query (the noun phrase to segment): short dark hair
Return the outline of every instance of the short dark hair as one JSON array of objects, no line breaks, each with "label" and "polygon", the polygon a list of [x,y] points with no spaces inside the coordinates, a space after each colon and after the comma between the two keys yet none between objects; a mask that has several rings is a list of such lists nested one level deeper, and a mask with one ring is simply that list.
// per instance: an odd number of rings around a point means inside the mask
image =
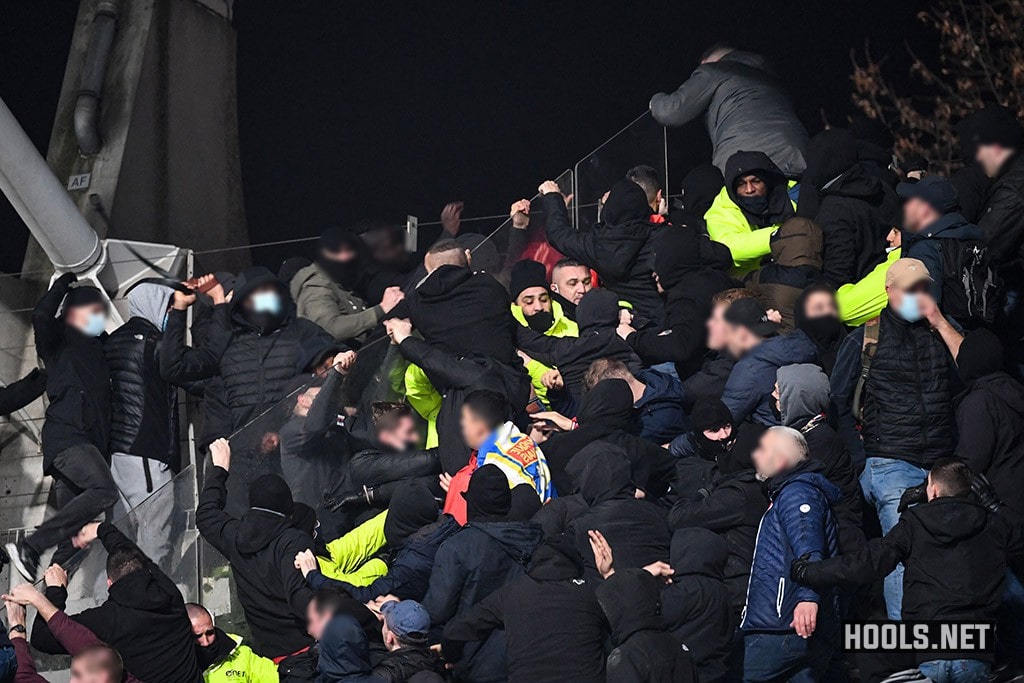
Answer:
[{"label": "short dark hair", "polygon": [[930,481],[938,490],[940,497],[967,497],[971,492],[971,473],[968,465],[961,460],[949,457],[936,460],[929,473]]},{"label": "short dark hair", "polygon": [[503,395],[489,390],[475,390],[464,396],[463,407],[467,409],[491,428],[496,428],[509,419],[511,413],[509,400]]},{"label": "short dark hair", "polygon": [[745,288],[734,288],[721,291],[712,296],[711,302],[713,307],[719,304],[724,304],[729,305],[741,299],[756,298],[756,296],[752,291]]},{"label": "short dark hair", "polygon": [[659,175],[656,169],[648,165],[639,165],[630,169],[626,174],[626,179],[635,183],[643,189],[649,203],[653,203],[657,197],[657,193],[663,189],[663,186]]},{"label": "short dark hair", "polygon": [[143,558],[137,549],[127,548],[118,549],[108,555],[106,562],[106,570],[108,578],[113,584],[122,578],[136,571],[142,570],[145,566]]},{"label": "short dark hair", "polygon": [[611,378],[615,378],[627,380],[632,376],[626,365],[622,361],[612,358],[600,358],[591,363],[584,375],[582,387],[584,392],[588,391],[598,384],[600,381]]},{"label": "short dark hair", "polygon": [[468,266],[469,262],[465,254],[466,248],[456,240],[447,238],[436,241],[427,251],[425,255],[436,255],[445,254],[445,261],[450,264],[455,265]]},{"label": "short dark hair", "polygon": [[377,432],[393,429],[397,425],[399,421],[407,417],[413,418],[413,410],[410,405],[404,402],[398,402],[378,401],[371,404],[371,416],[374,427]]},{"label": "short dark hair", "polygon": [[566,257],[557,261],[552,268],[552,273],[556,270],[567,267],[590,267],[576,259]]},{"label": "short dark hair", "polygon": [[313,598],[316,612],[321,615],[329,614],[333,614],[339,611],[343,606],[347,606],[352,600],[351,594],[339,585],[326,584],[314,593]]}]

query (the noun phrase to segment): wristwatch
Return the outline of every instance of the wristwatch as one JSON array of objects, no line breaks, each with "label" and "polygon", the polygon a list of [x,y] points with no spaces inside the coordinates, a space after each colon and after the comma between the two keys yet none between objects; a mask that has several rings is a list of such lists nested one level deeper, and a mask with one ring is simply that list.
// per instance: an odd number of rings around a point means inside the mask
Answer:
[{"label": "wristwatch", "polygon": [[14,632],[19,633],[23,635],[27,633],[25,626],[20,624],[16,624],[9,627],[9,633]]}]

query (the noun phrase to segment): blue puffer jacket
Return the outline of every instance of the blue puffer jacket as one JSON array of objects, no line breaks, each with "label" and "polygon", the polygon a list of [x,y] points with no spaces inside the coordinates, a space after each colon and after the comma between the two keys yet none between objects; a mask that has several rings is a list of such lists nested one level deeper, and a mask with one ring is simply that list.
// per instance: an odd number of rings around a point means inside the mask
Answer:
[{"label": "blue puffer jacket", "polygon": [[772,410],[772,394],[776,381],[778,368],[799,363],[816,363],[818,355],[815,345],[803,331],[795,330],[787,334],[766,339],[736,363],[726,383],[722,399],[734,418],[734,423],[741,422],[749,417],[755,422],[771,426],[778,425],[779,421]]},{"label": "blue puffer jacket", "polygon": [[812,461],[806,461],[790,471],[771,480],[769,484],[770,505],[759,526],[741,626],[741,630],[756,632],[793,632],[791,625],[795,606],[800,602],[814,602],[819,604],[818,623],[837,618],[834,592],[821,594],[808,587],[797,584],[790,579],[790,567],[793,560],[807,554],[812,561],[837,555],[837,528],[829,507],[840,499],[840,491],[819,472],[821,466]]}]

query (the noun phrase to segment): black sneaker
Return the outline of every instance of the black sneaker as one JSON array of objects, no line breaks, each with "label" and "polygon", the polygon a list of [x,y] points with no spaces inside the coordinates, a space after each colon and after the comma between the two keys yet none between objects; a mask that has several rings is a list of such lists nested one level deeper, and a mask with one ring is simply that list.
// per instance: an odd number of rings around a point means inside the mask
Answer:
[{"label": "black sneaker", "polygon": [[38,553],[24,541],[16,543],[6,543],[5,549],[12,565],[28,582],[36,582],[40,559]]}]

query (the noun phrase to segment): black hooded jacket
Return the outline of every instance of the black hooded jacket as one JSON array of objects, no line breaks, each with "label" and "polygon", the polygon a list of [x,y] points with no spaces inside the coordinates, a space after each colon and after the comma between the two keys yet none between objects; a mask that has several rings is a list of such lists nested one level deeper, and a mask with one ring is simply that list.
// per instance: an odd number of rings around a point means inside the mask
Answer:
[{"label": "black hooded jacket", "polygon": [[583,578],[583,561],[571,538],[559,535],[548,539],[535,550],[525,575],[506,585],[448,623],[443,632],[442,648],[446,659],[458,661],[463,643],[482,640],[495,629],[504,628],[507,638],[508,679],[510,683],[605,683],[605,660],[604,643],[608,633],[607,623],[591,582]]},{"label": "black hooded jacket", "polygon": [[659,581],[643,569],[617,570],[596,589],[597,597],[609,621],[614,648],[607,658],[607,681],[617,683],[684,683],[698,680],[691,656],[681,639],[667,629],[662,613]]},{"label": "black hooded jacket", "polygon": [[1018,153],[1005,163],[1003,168],[990,187],[978,223],[989,240],[988,253],[994,264],[1001,269],[1004,276],[1011,276],[1017,283],[1024,275],[1024,154]]},{"label": "black hooded jacket", "polygon": [[664,317],[663,304],[652,277],[655,239],[662,229],[660,225],[650,222],[651,210],[643,190],[634,181],[622,180],[614,185],[603,208],[600,221],[590,229],[578,231],[571,226],[563,199],[558,193],[548,193],[540,199],[547,218],[546,231],[549,244],[566,256],[575,259],[594,269],[600,278],[602,286],[614,292],[618,298],[629,302],[640,320],[649,322],[660,328]]},{"label": "black hooded jacket", "polygon": [[570,522],[568,532],[574,535],[577,547],[586,564],[586,576],[594,581],[600,578],[593,556],[588,535],[588,530],[598,530],[603,534],[614,551],[617,569],[640,568],[657,561],[663,561],[668,557],[670,540],[663,510],[652,503],[635,497],[629,464],[622,451],[614,446],[605,446],[587,458],[580,480],[580,493],[589,507]]},{"label": "black hooded jacket", "polygon": [[598,383],[584,397],[576,417],[578,429],[552,435],[542,446],[552,473],[552,481],[559,495],[567,495],[578,490],[572,481],[570,463],[578,458],[581,464],[593,452],[624,452],[631,472],[629,481],[645,490],[662,494],[667,486],[666,479],[673,468],[673,460],[666,449],[631,434],[636,422],[636,411],[633,406],[632,394],[624,380],[613,378]]},{"label": "black hooded jacket", "polygon": [[886,235],[898,221],[899,202],[892,188],[862,162],[858,162],[858,148],[856,139],[846,130],[834,129],[820,132],[809,141],[807,152],[807,168],[802,179],[798,214],[820,224],[824,238],[824,261],[823,274],[826,280],[835,287],[858,281],[885,259]]},{"label": "black hooded jacket", "polygon": [[674,571],[672,582],[662,592],[663,611],[669,630],[685,644],[691,653],[702,683],[712,683],[722,680],[726,672],[725,660],[730,651],[735,630],[738,624],[725,581],[725,570],[729,555],[729,546],[722,537],[706,529],[690,528],[677,530],[672,537],[670,563]]},{"label": "black hooded jacket", "polygon": [[[196,655],[195,640],[182,596],[176,584],[167,576],[112,524],[102,523],[96,533],[108,554],[125,549],[143,559],[143,567],[120,578],[110,586],[107,601],[71,617],[119,652],[124,661],[125,669],[140,680],[155,683],[200,683],[203,679]],[[50,631],[44,619],[37,615],[32,631],[32,645],[44,653],[61,654],[66,652]],[[58,609],[64,609],[68,595],[65,586],[54,586],[45,588],[45,595]]]},{"label": "black hooded jacket", "polygon": [[567,391],[576,397],[581,394],[582,380],[591,363],[597,359],[608,358],[622,361],[632,373],[638,373],[641,368],[640,360],[627,343],[617,335],[619,310],[618,297],[609,289],[594,289],[584,295],[577,308],[578,337],[555,337],[540,334],[523,326],[519,326],[519,347],[534,359],[550,366],[557,367],[561,374]]},{"label": "black hooded jacket", "polygon": [[515,332],[520,326],[513,317],[507,304],[508,292],[492,275],[482,272],[474,272],[467,266],[443,265],[430,274],[415,289],[408,292],[406,298],[388,314],[389,318],[409,318],[431,347],[458,357],[479,355],[493,359],[504,364],[517,364],[515,350]]},{"label": "black hooded jacket", "polygon": [[688,377],[697,369],[704,346],[706,321],[711,313],[712,297],[722,291],[743,286],[725,273],[732,265],[732,258],[727,247],[699,234],[696,229],[683,226],[669,226],[663,230],[655,243],[655,269],[660,285],[665,292],[666,330],[646,329],[632,332],[626,340],[646,365],[673,362],[680,377]]},{"label": "black hooded jacket", "polygon": [[273,658],[294,653],[312,644],[313,640],[306,631],[306,609],[313,593],[294,566],[296,553],[313,547],[313,540],[309,535],[294,528],[289,518],[271,511],[249,509],[239,521],[223,511],[227,495],[225,485],[228,473],[220,467],[213,466],[208,469],[206,484],[196,510],[196,525],[201,535],[229,561],[237,588],[238,597],[252,632],[255,651],[262,656]]},{"label": "black hooded jacket", "polygon": [[66,274],[56,280],[31,313],[37,354],[46,367],[46,394],[49,401],[42,428],[43,473],[50,474],[55,456],[70,447],[91,444],[104,456],[108,455],[111,415],[111,393],[109,372],[100,338],[88,337],[55,316],[76,277],[72,274]]},{"label": "black hooded jacket", "polygon": [[957,423],[959,438],[956,454],[969,465],[972,473],[986,475],[999,498],[1014,512],[1024,516],[1024,497],[1020,494],[1024,488],[1024,386],[1002,370],[1002,349],[994,334],[986,330],[978,330],[966,335],[957,358],[958,373],[967,389],[955,399]]},{"label": "black hooded jacket", "polygon": [[758,527],[768,505],[768,499],[763,486],[757,479],[753,470],[742,470],[731,474],[724,475],[714,481],[711,488],[676,503],[668,514],[668,526],[673,530],[698,527],[712,531],[722,536],[728,544],[729,554],[725,569],[725,581],[730,593],[734,613],[738,616],[745,605],[747,587],[756,539]]},{"label": "black hooded jacket", "polygon": [[[512,581],[524,575],[531,556],[543,538],[542,528],[536,522],[472,521],[442,544],[435,556],[428,590],[422,602],[435,626],[441,626],[457,615],[466,613],[482,600]],[[505,631],[492,632],[480,647],[468,652],[456,668],[456,676],[463,680],[481,681],[501,679],[507,669]]]},{"label": "black hooded jacket", "polygon": [[[810,564],[803,582],[813,587],[823,587],[838,584],[864,584],[888,575],[900,563],[904,565],[902,617],[905,621],[933,620],[967,622],[994,621],[1001,602],[1008,562],[1019,560],[1024,550],[1024,540],[1020,526],[967,498],[941,497],[906,510],[898,522],[884,537],[871,540],[862,551]],[[991,653],[975,652],[971,654],[941,657],[948,659],[991,659]],[[920,654],[922,661],[935,658],[934,652]]]}]

